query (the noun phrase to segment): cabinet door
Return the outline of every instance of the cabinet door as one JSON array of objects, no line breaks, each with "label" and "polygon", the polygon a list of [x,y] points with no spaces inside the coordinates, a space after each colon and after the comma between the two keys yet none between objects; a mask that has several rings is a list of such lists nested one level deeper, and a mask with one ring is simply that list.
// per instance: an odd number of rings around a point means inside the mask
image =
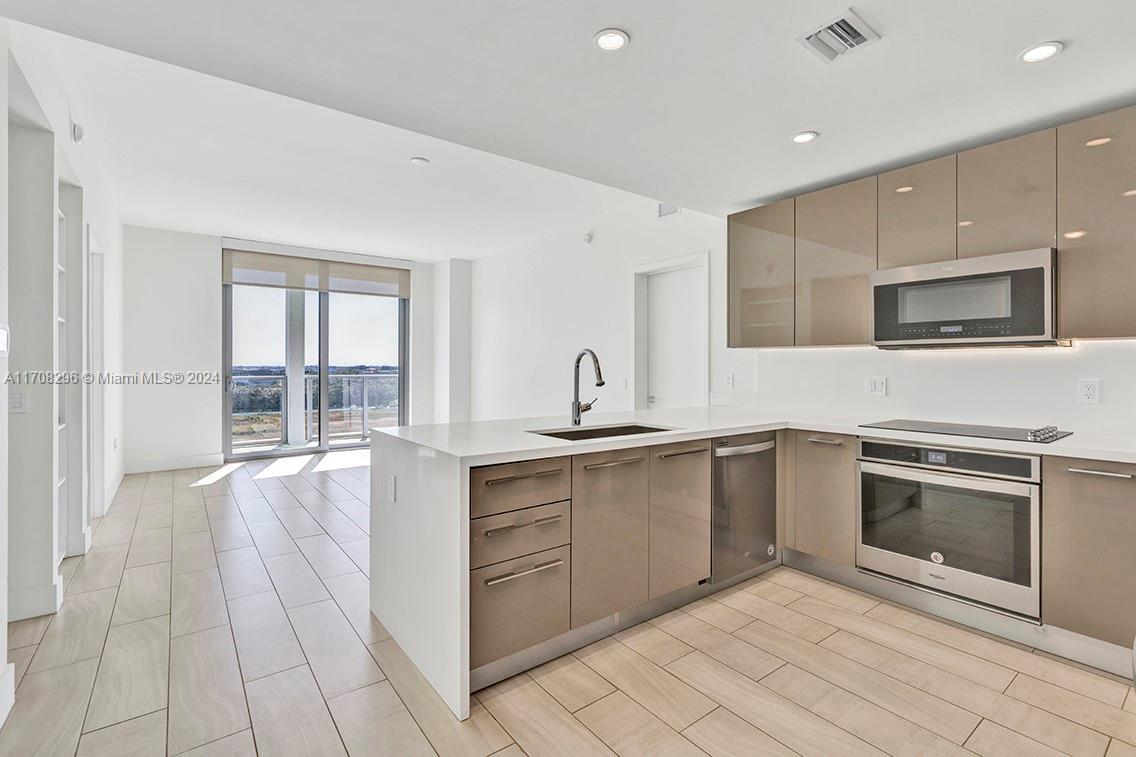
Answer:
[{"label": "cabinet door", "polygon": [[956,156],[952,155],[884,173],[879,176],[879,268],[883,269],[956,259]]},{"label": "cabinet door", "polygon": [[1136,465],[1132,465],[1047,456],[1043,459],[1042,598],[1042,622],[1129,648],[1136,637],[1136,577],[1133,547],[1136,543]]},{"label": "cabinet door", "polygon": [[712,460],[710,439],[697,441],[651,447],[650,464],[649,595],[654,598],[697,583],[711,575],[711,476]]},{"label": "cabinet door", "polygon": [[573,628],[641,604],[648,600],[649,544],[649,448],[633,448],[573,457],[571,615]]},{"label": "cabinet door", "polygon": [[1050,129],[966,151],[958,155],[958,258],[1055,246],[1057,189],[1056,129]]},{"label": "cabinet door", "polygon": [[1061,337],[1136,337],[1136,106],[1058,127],[1058,329]]},{"label": "cabinet door", "polygon": [[728,347],[792,346],[794,341],[793,306],[794,265],[794,198],[731,215],[728,220]]},{"label": "cabinet door", "polygon": [[843,565],[854,566],[857,534],[856,524],[855,475],[856,437],[842,435],[795,430],[795,488],[793,500],[795,523],[795,549]]},{"label": "cabinet door", "polygon": [[863,179],[800,196],[796,205],[796,345],[837,345],[869,343],[869,296],[868,273],[876,269],[876,177]]}]

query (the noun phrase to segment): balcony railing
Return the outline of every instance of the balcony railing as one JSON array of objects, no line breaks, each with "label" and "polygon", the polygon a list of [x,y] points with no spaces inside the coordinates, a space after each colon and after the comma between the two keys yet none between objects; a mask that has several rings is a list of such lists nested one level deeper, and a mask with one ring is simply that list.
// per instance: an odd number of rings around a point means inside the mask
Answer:
[{"label": "balcony railing", "polygon": [[[304,378],[303,439],[288,440],[288,380],[284,375],[239,375],[233,377],[232,402],[233,447],[266,446],[281,444],[309,443],[318,440],[319,418],[319,378],[317,374],[306,374]],[[348,443],[366,440],[373,426],[397,425],[399,418],[399,375],[395,373],[378,374],[329,374],[328,436],[330,442]]]}]

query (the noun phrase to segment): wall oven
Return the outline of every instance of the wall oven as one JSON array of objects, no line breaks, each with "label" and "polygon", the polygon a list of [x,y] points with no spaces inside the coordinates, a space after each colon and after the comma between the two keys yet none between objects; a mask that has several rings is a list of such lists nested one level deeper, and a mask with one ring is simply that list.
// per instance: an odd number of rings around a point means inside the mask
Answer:
[{"label": "wall oven", "polygon": [[1040,458],[1035,456],[931,446],[897,441],[861,439],[858,469],[859,483],[857,565],[862,569],[1030,618],[1040,619]]},{"label": "wall oven", "polygon": [[898,348],[1012,344],[1042,345],[1058,343],[1056,321],[1056,252],[1051,248],[1038,249],[874,271],[870,274],[872,343],[882,348]]}]

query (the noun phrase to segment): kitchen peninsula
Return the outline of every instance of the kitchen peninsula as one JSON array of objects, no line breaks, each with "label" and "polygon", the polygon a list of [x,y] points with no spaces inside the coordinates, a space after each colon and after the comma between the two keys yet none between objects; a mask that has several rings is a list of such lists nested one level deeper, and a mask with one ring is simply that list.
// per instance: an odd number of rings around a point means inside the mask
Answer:
[{"label": "kitchen peninsula", "polygon": [[[1046,460],[1083,459],[1118,464],[1136,463],[1136,446],[1123,438],[1076,434],[1048,445],[860,427],[879,418],[822,418],[801,414],[719,407],[691,408],[612,413],[591,416],[581,428],[597,430],[634,424],[661,429],[646,433],[571,441],[538,433],[572,430],[569,418],[561,417],[380,428],[372,433],[371,520],[371,609],[457,718],[468,718],[472,669],[479,667],[471,652],[471,572],[480,570],[471,545],[471,517],[487,519],[527,504],[505,504],[498,508],[479,506],[477,492],[505,479],[513,486],[547,490],[547,495],[531,502],[532,523],[545,522],[564,537],[538,546],[542,558],[514,573],[505,561],[481,585],[543,571],[542,580],[554,581],[558,572],[566,593],[570,559],[570,507],[558,511],[543,503],[566,502],[571,496],[572,459],[621,450],[672,447],[686,455],[714,437],[778,431],[780,451],[788,429],[807,429],[810,435],[832,435],[855,443],[858,436],[1016,453],[1046,454]],[[577,647],[672,607],[655,605],[622,619],[619,612],[587,626],[595,637],[574,642]],[[850,531],[855,532],[855,479],[849,476],[842,496]],[[790,533],[786,539],[783,497],[779,489],[778,546],[805,549]],[[683,603],[724,587],[696,584],[676,593]],[[546,654],[534,658],[534,665],[570,650],[555,645],[552,638]],[[549,608],[546,596],[535,599],[534,610],[568,613],[568,607]],[[649,455],[609,454],[614,463],[637,462]],[[474,689],[520,670],[513,668],[472,684]],[[488,466],[503,466],[493,478],[477,477]],[[1035,624],[1021,623],[1023,633],[1042,635]],[[1030,637],[1039,647],[1046,641]],[[525,539],[537,531],[527,528]]]}]

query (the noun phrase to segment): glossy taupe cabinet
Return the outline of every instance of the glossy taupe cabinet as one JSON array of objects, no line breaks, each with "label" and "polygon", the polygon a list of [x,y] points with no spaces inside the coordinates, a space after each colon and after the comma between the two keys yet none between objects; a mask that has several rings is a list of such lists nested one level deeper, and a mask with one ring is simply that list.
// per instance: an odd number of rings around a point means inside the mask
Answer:
[{"label": "glossy taupe cabinet", "polygon": [[516,509],[566,500],[571,497],[571,462],[568,457],[533,460],[471,469],[470,477],[470,518],[476,518],[511,511]]},{"label": "glossy taupe cabinet", "polygon": [[791,490],[787,498],[787,516],[792,522],[787,529],[786,546],[843,565],[854,566],[857,536],[856,509],[856,436],[793,430],[791,434],[793,451]]},{"label": "glossy taupe cabinet", "polygon": [[1058,174],[1058,327],[1061,337],[1130,337],[1136,335],[1136,106],[1061,126],[1057,130]]},{"label": "glossy taupe cabinet", "polygon": [[649,595],[649,539],[650,449],[645,447],[573,456],[572,461],[573,490],[572,517],[571,627],[575,628],[646,602]]},{"label": "glossy taupe cabinet", "polygon": [[956,259],[956,155],[950,155],[880,174],[878,178],[879,236],[878,263],[881,269]]},{"label": "glossy taupe cabinet", "polygon": [[1043,458],[1042,531],[1042,619],[1044,623],[1130,648],[1136,635],[1136,465],[1047,456]]},{"label": "glossy taupe cabinet", "polygon": [[649,532],[649,598],[658,597],[710,577],[711,563],[712,454],[710,440],[703,440],[652,447],[650,461]]},{"label": "glossy taupe cabinet", "polygon": [[959,153],[957,166],[958,196],[958,214],[957,249],[960,258],[1056,246],[1057,204],[1057,129],[1048,129]]},{"label": "glossy taupe cabinet", "polygon": [[727,221],[728,244],[728,286],[729,292],[728,347],[757,347],[790,346],[794,344],[794,199],[790,199],[731,215]]},{"label": "glossy taupe cabinet", "polygon": [[570,599],[571,549],[567,545],[470,571],[470,667],[475,668],[532,646],[570,630],[569,604]]},{"label": "glossy taupe cabinet", "polygon": [[869,343],[869,296],[868,273],[876,269],[876,213],[877,177],[863,179],[799,196],[796,202],[796,288],[795,317],[796,345],[840,345]]}]

